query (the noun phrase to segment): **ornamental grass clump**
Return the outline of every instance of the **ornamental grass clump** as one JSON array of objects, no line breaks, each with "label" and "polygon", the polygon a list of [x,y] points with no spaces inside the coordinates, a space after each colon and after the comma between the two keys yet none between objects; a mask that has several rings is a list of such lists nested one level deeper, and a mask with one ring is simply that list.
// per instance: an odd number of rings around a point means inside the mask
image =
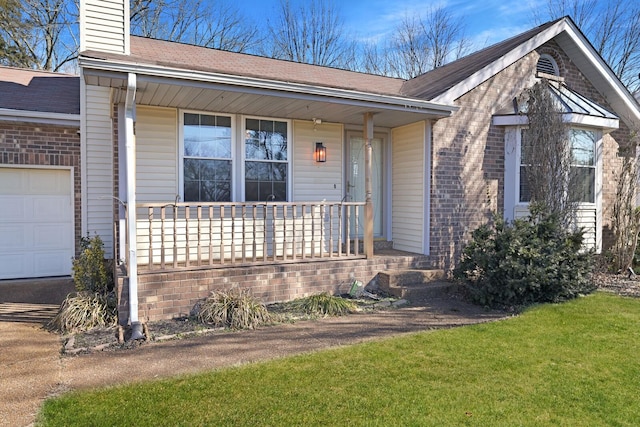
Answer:
[{"label": "ornamental grass clump", "polygon": [[75,294],[70,294],[62,303],[57,314],[48,325],[51,329],[65,333],[86,331],[94,328],[105,327],[114,327],[117,323],[117,312],[115,298],[111,295],[107,296],[86,291],[82,291]]},{"label": "ornamental grass clump", "polygon": [[202,323],[209,324],[219,327],[225,327],[233,329],[253,329],[270,321],[270,316],[265,305],[250,294],[248,290],[237,290],[222,291],[213,291],[209,297],[197,303],[192,312],[196,319]]},{"label": "ornamental grass clump", "polygon": [[339,316],[348,314],[356,311],[356,306],[354,302],[337,296],[333,296],[326,292],[314,295],[295,301],[301,310],[310,315],[331,316]]},{"label": "ornamental grass clump", "polygon": [[64,333],[84,331],[100,327],[111,327],[117,325],[117,303],[113,283],[113,277],[106,263],[102,239],[96,234],[93,238],[85,237],[81,238],[81,252],[79,256],[73,259],[72,266],[74,283],[77,292],[68,295],[62,303],[57,314],[48,324],[49,329]]}]

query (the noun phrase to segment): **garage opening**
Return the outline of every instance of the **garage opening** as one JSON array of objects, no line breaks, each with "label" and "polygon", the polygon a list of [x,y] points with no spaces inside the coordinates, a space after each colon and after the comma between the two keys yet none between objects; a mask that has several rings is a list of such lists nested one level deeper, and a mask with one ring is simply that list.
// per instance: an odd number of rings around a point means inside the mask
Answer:
[{"label": "garage opening", "polygon": [[8,167],[0,167],[0,279],[34,278],[38,277],[65,276],[71,274],[71,261],[74,254],[74,209],[72,169],[55,169]]}]

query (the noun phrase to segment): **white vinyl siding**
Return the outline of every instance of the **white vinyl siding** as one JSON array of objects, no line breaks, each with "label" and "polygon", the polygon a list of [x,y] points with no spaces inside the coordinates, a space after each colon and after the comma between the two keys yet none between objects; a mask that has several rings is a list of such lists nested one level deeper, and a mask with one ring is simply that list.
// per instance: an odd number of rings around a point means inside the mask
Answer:
[{"label": "white vinyl siding", "polygon": [[[315,130],[312,122],[306,121],[294,121],[293,126],[293,196],[292,201],[314,201],[326,199],[328,201],[338,201],[342,200],[343,184],[343,126],[339,124],[327,124],[315,125]],[[326,148],[327,161],[323,163],[315,163],[314,158],[315,142],[322,142]]]},{"label": "white vinyl siding", "polygon": [[83,186],[86,190],[81,201],[87,217],[82,231],[91,235],[98,234],[104,242],[106,256],[110,258],[113,252],[113,223],[114,219],[113,206],[114,202],[113,177],[113,132],[111,114],[110,89],[96,86],[86,86],[86,117],[84,149],[85,149],[86,163],[83,167],[86,174]]},{"label": "white vinyl siding", "polygon": [[[583,245],[587,248],[598,248],[597,217],[597,209],[594,207],[584,206],[578,208],[576,212],[576,226],[583,229],[584,235]],[[529,215],[529,211],[527,205],[517,205],[514,209],[514,218],[519,219],[524,218]]]},{"label": "white vinyl siding", "polygon": [[81,12],[80,21],[84,37],[81,36],[83,45],[81,50],[94,50],[128,54],[128,30],[129,10],[128,12],[129,1],[115,0],[86,0],[81,2]]},{"label": "white vinyl siding", "polygon": [[425,122],[421,122],[392,130],[392,135],[392,229],[393,241],[395,249],[418,253],[424,253],[424,227],[425,195],[424,188],[426,184],[425,173]]},{"label": "white vinyl siding", "polygon": [[136,159],[137,201],[141,203],[174,201],[178,193],[177,152],[177,113],[175,109],[143,107],[138,106],[136,112]]}]

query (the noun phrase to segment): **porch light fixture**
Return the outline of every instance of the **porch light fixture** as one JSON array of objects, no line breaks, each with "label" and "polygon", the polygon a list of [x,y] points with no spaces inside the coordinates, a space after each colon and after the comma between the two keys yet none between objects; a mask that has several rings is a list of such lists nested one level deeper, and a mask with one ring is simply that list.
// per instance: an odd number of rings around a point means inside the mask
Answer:
[{"label": "porch light fixture", "polygon": [[314,157],[315,161],[319,163],[322,162],[326,162],[326,148],[323,144],[322,142],[316,142],[315,145]]}]

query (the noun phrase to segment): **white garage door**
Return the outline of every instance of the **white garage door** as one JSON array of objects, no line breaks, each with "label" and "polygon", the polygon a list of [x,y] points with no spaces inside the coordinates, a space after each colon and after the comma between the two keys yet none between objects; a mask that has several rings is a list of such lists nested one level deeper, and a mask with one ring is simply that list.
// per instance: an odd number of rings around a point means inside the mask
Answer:
[{"label": "white garage door", "polygon": [[55,169],[6,168],[0,167],[0,279],[22,278],[71,275],[71,259],[73,255],[74,240],[72,183],[70,170]]}]

